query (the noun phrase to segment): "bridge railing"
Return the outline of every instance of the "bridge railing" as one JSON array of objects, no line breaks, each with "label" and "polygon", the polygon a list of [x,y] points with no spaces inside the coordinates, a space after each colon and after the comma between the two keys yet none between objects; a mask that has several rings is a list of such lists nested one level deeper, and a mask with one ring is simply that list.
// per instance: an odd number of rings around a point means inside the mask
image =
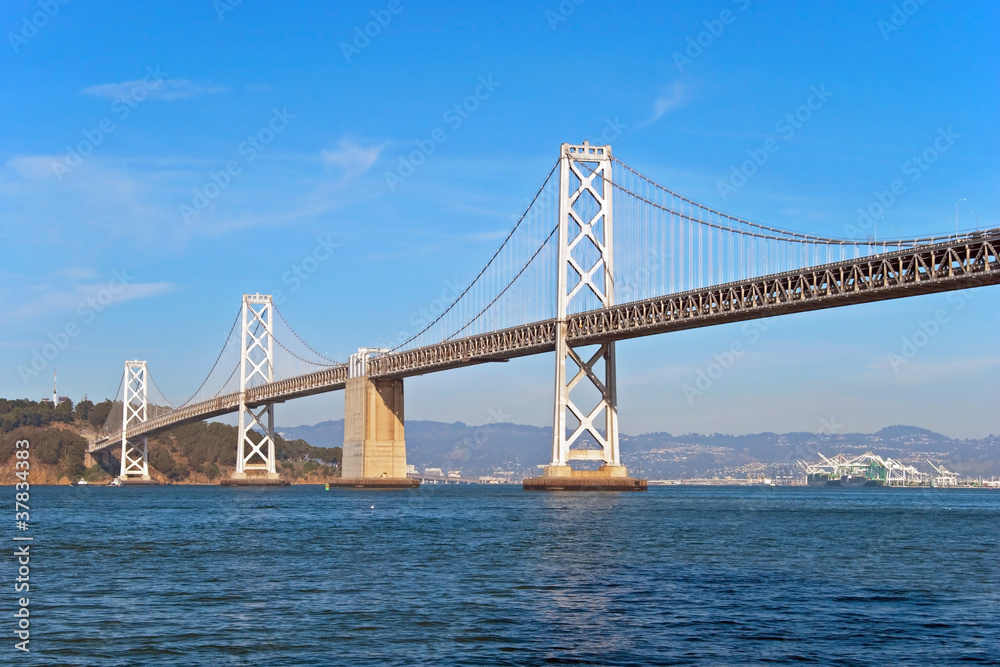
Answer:
[{"label": "bridge railing", "polygon": [[[585,343],[619,339],[780,314],[1000,283],[1000,229],[991,229],[943,242],[713,286],[571,315],[566,321],[568,339]],[[404,377],[472,364],[498,361],[554,350],[557,320],[547,320],[404,351],[385,354],[369,359],[369,373],[374,377]],[[348,374],[346,363],[312,373],[263,384],[246,391],[246,404],[259,405],[344,388]],[[231,393],[159,416],[127,429],[129,438],[136,437],[238,410],[239,393]],[[110,448],[121,441],[121,432],[105,435],[90,446],[91,451]]]},{"label": "bridge railing", "polygon": [[947,242],[824,265],[629,303],[579,314],[567,319],[568,335],[572,340],[598,342],[763,317],[762,309],[773,315],[917,295],[1000,283],[1000,229]]}]

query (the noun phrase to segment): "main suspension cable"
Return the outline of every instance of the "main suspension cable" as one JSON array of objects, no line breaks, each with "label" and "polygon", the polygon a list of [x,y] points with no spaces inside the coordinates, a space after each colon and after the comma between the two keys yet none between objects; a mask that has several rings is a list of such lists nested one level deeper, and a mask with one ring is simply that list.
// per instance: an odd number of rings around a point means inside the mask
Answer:
[{"label": "main suspension cable", "polygon": [[[775,236],[746,231],[701,220],[652,201],[617,183],[614,179],[609,179],[612,185],[623,192],[643,202],[687,220],[705,226],[763,239],[790,242],[853,246],[868,246],[874,244],[870,241],[863,241],[848,239],[840,239],[800,233],[767,226],[728,214],[696,202],[657,183],[616,158],[612,157],[615,162],[650,185],[675,198],[732,222],[780,235]],[[895,247],[938,242],[952,238],[955,235],[947,235],[904,239],[888,240],[882,243]],[[582,163],[591,173],[597,173],[586,164]]]},{"label": "main suspension cable", "polygon": [[445,339],[445,341],[451,340],[474,323],[508,291],[534,260],[551,239],[555,233],[559,228],[558,222],[550,233],[528,261],[502,291],[484,308],[471,320],[459,330]]},{"label": "main suspension cable", "polygon": [[[178,407],[183,407],[189,404],[198,394],[202,390],[214,371],[228,345],[236,326],[239,322],[242,311],[242,305],[238,312],[225,342],[210,371],[196,391],[183,403]],[[223,387],[226,386],[224,382]]]},{"label": "main suspension cable", "polygon": [[400,349],[416,339],[431,328],[456,306],[459,302],[479,280],[496,259],[525,219],[533,206],[551,179],[559,164],[557,160],[548,174],[545,180],[514,227],[486,265],[473,280],[451,304],[431,322],[415,335],[391,349],[390,353]]},{"label": "main suspension cable", "polygon": [[[278,315],[281,320],[297,339],[308,349],[319,357],[327,361],[331,362],[331,365],[338,365],[342,363],[327,357],[311,347],[291,326],[275,306],[274,310]],[[296,355],[282,345],[284,349],[294,356]],[[318,365],[325,365],[323,364],[315,364]]]}]

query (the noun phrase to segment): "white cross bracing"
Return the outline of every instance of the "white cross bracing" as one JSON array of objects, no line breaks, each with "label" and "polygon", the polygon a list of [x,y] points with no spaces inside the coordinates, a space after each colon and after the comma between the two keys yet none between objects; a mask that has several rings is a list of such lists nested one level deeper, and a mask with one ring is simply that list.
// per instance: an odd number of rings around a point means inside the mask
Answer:
[{"label": "white cross bracing", "polygon": [[143,436],[141,446],[127,438],[127,429],[132,422],[145,422],[147,418],[147,390],[148,378],[146,362],[134,360],[125,362],[124,378],[123,415],[120,478],[135,477],[148,479],[148,439]]},{"label": "white cross bracing", "polygon": [[[243,299],[242,314],[242,328],[238,449],[236,473],[242,474],[249,470],[275,474],[274,430],[273,404],[266,404],[255,409],[245,405],[246,390],[256,384],[271,382],[274,376],[273,331],[273,303],[270,295],[246,294]],[[256,439],[250,435],[255,433]]]},{"label": "white cross bracing", "polygon": [[[586,287],[603,307],[611,307],[614,303],[611,156],[610,146],[591,146],[585,142],[581,145],[563,144],[560,160],[559,247],[557,286],[556,386],[552,466],[567,466],[571,460],[601,461],[608,466],[620,466],[617,425],[617,404],[615,374],[615,348],[613,342],[603,344],[585,361],[581,353],[567,342],[566,320],[574,300],[584,298]],[[585,412],[574,402],[571,393],[582,384],[597,390],[601,399],[591,411]],[[601,449],[573,449],[573,445],[588,434]],[[572,360],[578,369],[567,382],[567,360]],[[572,416],[579,424],[567,434],[568,416]],[[570,268],[577,283],[569,288]],[[603,380],[596,367],[603,360]]]}]

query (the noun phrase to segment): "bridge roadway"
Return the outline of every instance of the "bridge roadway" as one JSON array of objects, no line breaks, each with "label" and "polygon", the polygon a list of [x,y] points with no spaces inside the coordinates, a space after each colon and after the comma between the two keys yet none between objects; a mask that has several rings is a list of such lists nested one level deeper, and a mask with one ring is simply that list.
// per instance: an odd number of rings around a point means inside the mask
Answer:
[{"label": "bridge roadway", "polygon": [[[574,346],[610,341],[820,309],[1000,284],[1000,228],[938,243],[693,290],[571,315],[565,322],[569,342]],[[400,378],[554,351],[558,321],[547,320],[371,358],[368,371],[371,377]],[[247,390],[247,404],[254,406],[343,389],[349,372],[346,363],[320,371],[264,384]],[[176,410],[134,426],[127,431],[130,438],[148,436],[178,426],[234,412],[239,410],[239,394],[232,393]],[[91,453],[120,446],[121,432],[100,438],[90,445]]]}]

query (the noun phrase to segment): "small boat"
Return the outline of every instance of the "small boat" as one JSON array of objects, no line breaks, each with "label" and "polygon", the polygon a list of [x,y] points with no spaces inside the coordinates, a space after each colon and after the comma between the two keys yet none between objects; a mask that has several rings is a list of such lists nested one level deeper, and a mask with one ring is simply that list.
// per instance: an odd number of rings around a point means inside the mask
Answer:
[{"label": "small boat", "polygon": [[88,485],[88,482],[84,479],[81,478],[80,480],[72,484],[77,486]]},{"label": "small boat", "polygon": [[121,487],[122,483],[119,477],[115,477],[109,484],[109,486],[117,487]]}]

